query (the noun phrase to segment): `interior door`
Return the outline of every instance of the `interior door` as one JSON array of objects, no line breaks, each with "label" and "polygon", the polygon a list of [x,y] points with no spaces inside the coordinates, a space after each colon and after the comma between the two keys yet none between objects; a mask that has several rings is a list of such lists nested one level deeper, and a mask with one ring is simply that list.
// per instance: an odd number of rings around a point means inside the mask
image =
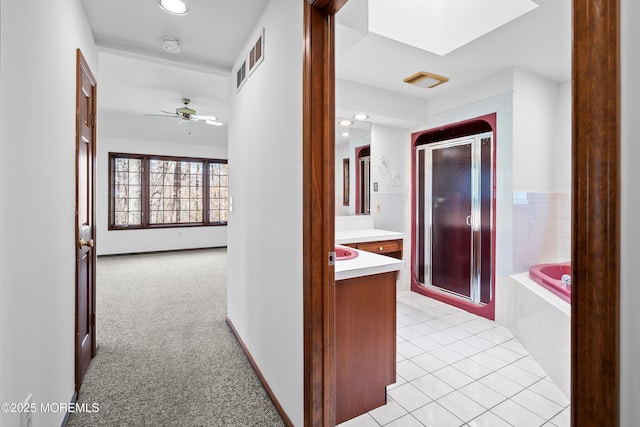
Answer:
[{"label": "interior door", "polygon": [[96,350],[95,321],[95,267],[96,263],[95,244],[95,143],[96,87],[96,82],[80,50],[77,50],[76,133],[76,228],[76,322],[75,328],[76,340],[75,362],[76,392],[80,389],[83,379]]},{"label": "interior door", "polygon": [[449,145],[444,145],[431,150],[431,228],[431,285],[460,295],[471,299],[472,249],[472,230],[471,226],[473,202],[472,197],[472,146],[473,140],[468,140]]}]

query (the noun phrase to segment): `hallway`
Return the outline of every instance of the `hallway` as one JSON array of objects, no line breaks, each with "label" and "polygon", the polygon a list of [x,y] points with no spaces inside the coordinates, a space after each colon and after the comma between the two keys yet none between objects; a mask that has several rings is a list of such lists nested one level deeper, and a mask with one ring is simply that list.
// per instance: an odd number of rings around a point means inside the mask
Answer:
[{"label": "hallway", "polygon": [[75,413],[69,418],[68,427],[93,426],[283,426],[283,422],[226,322],[226,249],[100,257],[97,266],[97,333],[98,349],[81,389],[78,403],[99,404],[99,411],[92,413]]}]

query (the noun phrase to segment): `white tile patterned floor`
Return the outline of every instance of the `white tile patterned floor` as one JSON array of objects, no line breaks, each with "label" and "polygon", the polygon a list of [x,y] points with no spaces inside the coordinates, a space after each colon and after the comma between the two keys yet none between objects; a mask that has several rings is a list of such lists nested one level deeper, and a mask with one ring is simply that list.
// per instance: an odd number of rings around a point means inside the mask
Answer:
[{"label": "white tile patterned floor", "polygon": [[398,292],[397,303],[397,382],[388,388],[386,405],[341,424],[340,427],[376,427],[380,426],[401,427],[487,427],[570,426],[570,401],[529,354],[508,329],[494,322],[412,292]]}]

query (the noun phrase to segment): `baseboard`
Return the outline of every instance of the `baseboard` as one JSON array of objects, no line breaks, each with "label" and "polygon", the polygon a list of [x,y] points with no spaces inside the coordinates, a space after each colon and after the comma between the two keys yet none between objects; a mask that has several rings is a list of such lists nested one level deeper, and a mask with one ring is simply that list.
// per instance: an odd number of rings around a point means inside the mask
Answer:
[{"label": "baseboard", "polygon": [[244,343],[235,328],[231,320],[227,316],[226,321],[232,332],[236,338],[248,359],[253,368],[266,391],[278,411],[286,426],[292,427],[294,426],[293,422],[289,418],[270,387]]},{"label": "baseboard", "polygon": [[196,251],[214,249],[225,249],[228,247],[226,246],[213,246],[207,247],[189,248],[177,249],[155,250],[147,251],[129,252],[115,253],[103,254],[97,255],[98,258],[117,257],[122,256],[137,255],[160,254],[178,252]]},{"label": "baseboard", "polygon": [[[61,427],[65,427],[67,425],[71,412],[67,411],[65,414],[65,416],[61,424]],[[71,404],[73,404],[77,403],[78,393],[74,391],[74,392],[70,401]]]}]

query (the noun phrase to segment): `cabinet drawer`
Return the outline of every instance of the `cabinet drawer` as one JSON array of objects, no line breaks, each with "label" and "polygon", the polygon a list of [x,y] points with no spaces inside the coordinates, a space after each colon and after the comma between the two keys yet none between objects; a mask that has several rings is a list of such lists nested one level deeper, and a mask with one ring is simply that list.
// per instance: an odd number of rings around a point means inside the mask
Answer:
[{"label": "cabinet drawer", "polygon": [[396,258],[402,259],[403,242],[402,239],[398,239],[394,240],[388,240],[368,242],[363,242],[344,244],[347,246],[355,248],[361,250],[374,253],[382,254]]},{"label": "cabinet drawer", "polygon": [[390,240],[388,241],[379,241],[362,243],[358,243],[358,249],[370,252],[379,253],[396,252],[402,250],[402,240]]}]

